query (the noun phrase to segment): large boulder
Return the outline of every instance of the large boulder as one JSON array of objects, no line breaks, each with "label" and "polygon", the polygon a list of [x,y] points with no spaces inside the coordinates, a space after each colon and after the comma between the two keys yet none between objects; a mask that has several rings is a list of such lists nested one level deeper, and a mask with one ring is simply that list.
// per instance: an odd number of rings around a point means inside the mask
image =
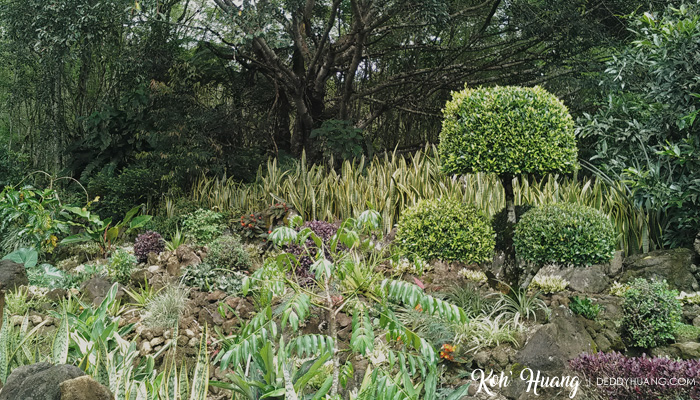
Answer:
[{"label": "large boulder", "polygon": [[609,287],[610,281],[606,273],[604,265],[595,265],[588,267],[562,267],[555,265],[548,265],[539,269],[533,280],[541,276],[557,276],[569,282],[569,288],[576,292],[595,293],[601,293]]},{"label": "large boulder", "polygon": [[39,363],[16,368],[7,379],[5,385],[0,393],[0,400],[61,400],[61,391],[59,386],[62,382],[83,376],[86,374],[77,367],[69,365],[53,365],[49,363]]},{"label": "large boulder", "polygon": [[568,368],[568,361],[585,352],[591,353],[596,350],[595,342],[587,330],[581,319],[573,315],[569,310],[562,307],[554,310],[550,318],[550,322],[540,327],[530,338],[525,345],[515,356],[516,363],[507,372],[511,380],[511,384],[505,387],[502,392],[507,398],[520,400],[539,399],[568,399],[573,387],[538,388],[535,394],[532,386],[528,391],[529,370],[536,374],[540,374],[541,378],[554,377],[574,376]]},{"label": "large boulder", "polygon": [[0,290],[14,290],[14,289],[24,285],[28,285],[28,279],[25,267],[23,265],[10,260],[0,260]]},{"label": "large boulder", "polygon": [[624,270],[621,280],[623,282],[628,282],[638,278],[661,280],[666,280],[671,287],[681,291],[692,292],[700,290],[700,286],[694,274],[697,272],[697,261],[695,251],[685,248],[677,248],[669,250],[662,250],[631,256],[624,260],[623,266]]},{"label": "large boulder", "polygon": [[115,398],[108,388],[96,381],[91,376],[81,376],[76,378],[64,381],[59,385],[61,394],[60,400],[112,400]]},{"label": "large boulder", "polygon": [[[103,277],[94,277],[81,283],[80,291],[83,298],[91,302],[95,305],[99,305],[107,295],[113,284],[111,281]],[[126,294],[120,284],[116,297],[117,299],[121,299]]]}]

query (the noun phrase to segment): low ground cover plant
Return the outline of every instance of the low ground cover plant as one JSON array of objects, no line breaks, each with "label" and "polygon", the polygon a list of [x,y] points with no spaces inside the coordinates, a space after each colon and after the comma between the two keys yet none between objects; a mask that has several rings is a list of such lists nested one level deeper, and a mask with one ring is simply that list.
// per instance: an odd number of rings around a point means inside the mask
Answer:
[{"label": "low ground cover plant", "polygon": [[643,348],[649,348],[662,345],[674,339],[674,333],[680,322],[682,306],[677,298],[678,294],[675,290],[671,290],[665,281],[650,281],[643,279],[637,279],[631,282],[629,289],[625,291],[622,305],[623,317],[622,322],[623,336],[630,345]]}]

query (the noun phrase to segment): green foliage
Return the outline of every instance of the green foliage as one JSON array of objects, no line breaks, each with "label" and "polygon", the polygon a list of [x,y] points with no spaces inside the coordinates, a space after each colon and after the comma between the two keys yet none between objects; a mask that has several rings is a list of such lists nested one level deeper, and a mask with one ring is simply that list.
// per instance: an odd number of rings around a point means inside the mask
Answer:
[{"label": "green foliage", "polygon": [[608,217],[594,209],[576,204],[553,204],[537,207],[525,213],[517,225],[513,239],[517,254],[525,260],[539,264],[554,263],[561,263],[577,265],[589,265],[607,262],[614,256],[616,236],[612,225]]},{"label": "green foliage", "polygon": [[442,158],[444,171],[451,174],[463,174],[475,172],[492,172],[502,175],[518,175],[524,173],[572,172],[577,167],[577,154],[573,121],[567,109],[560,100],[542,88],[504,87],[495,86],[491,88],[465,89],[459,92],[453,92],[451,101],[447,102],[443,111],[444,119],[441,133],[439,150]]},{"label": "green foliage", "polygon": [[495,310],[499,310],[503,313],[508,315],[516,322],[524,319],[528,319],[532,318],[536,320],[538,311],[542,311],[545,315],[545,319],[549,318],[550,311],[544,302],[538,297],[541,293],[537,292],[530,294],[525,290],[520,288],[513,288],[508,286],[510,290],[508,294],[499,293],[497,302],[494,307]]},{"label": "green foliage", "polygon": [[199,209],[192,213],[188,214],[184,219],[182,223],[183,233],[189,238],[197,244],[203,245],[209,243],[221,235],[226,228],[223,214],[211,210]]},{"label": "green foliage", "polygon": [[[64,209],[77,219],[77,222],[71,220],[69,223],[82,229],[82,232],[64,238],[61,242],[63,244],[69,244],[89,242],[93,242],[99,245],[103,255],[107,255],[112,249],[112,247],[117,241],[130,234],[135,230],[143,227],[151,220],[152,216],[148,215],[141,215],[137,216],[141,210],[141,206],[135,206],[129,210],[121,221],[113,225],[111,218],[102,219],[94,212],[88,210],[92,202],[85,207],[65,207]],[[95,201],[100,200],[96,197]]]},{"label": "green foliage", "polygon": [[249,269],[251,265],[250,258],[241,243],[241,239],[237,236],[227,235],[217,237],[209,246],[209,250],[207,253],[206,262],[218,268],[230,269],[239,271]]},{"label": "green foliage", "polygon": [[658,214],[664,233],[664,245],[673,247],[690,244],[700,222],[700,185],[696,178],[699,173],[700,125],[697,117],[700,109],[700,82],[696,80],[700,59],[685,56],[700,51],[700,6],[693,2],[683,2],[680,8],[669,4],[665,10],[658,13],[640,13],[631,20],[632,41],[617,55],[608,62],[602,86],[603,91],[599,109],[594,115],[586,114],[579,122],[578,135],[591,146],[591,163],[610,179],[624,181],[634,194],[635,203],[651,213]]},{"label": "green foliage", "polygon": [[69,288],[73,279],[68,274],[52,265],[44,263],[31,268],[27,268],[28,281],[30,285],[52,289],[61,288]]},{"label": "green foliage", "polygon": [[46,338],[42,337],[38,332],[45,326],[46,322],[39,324],[29,331],[29,316],[25,315],[20,326],[14,326],[10,322],[7,308],[3,314],[2,323],[2,327],[0,330],[0,382],[5,383],[12,370],[18,367],[35,363],[37,359],[41,359],[41,354],[39,350],[46,345]]},{"label": "green foliage", "polygon": [[147,327],[153,327],[172,328],[177,326],[180,318],[185,311],[189,294],[189,290],[178,285],[170,285],[150,298],[145,305],[142,315],[142,323]]},{"label": "green foliage", "polygon": [[226,268],[219,268],[207,262],[203,262],[196,266],[190,267],[183,270],[182,283],[187,286],[197,288],[203,291],[209,291],[220,290],[225,292],[230,295],[236,295],[241,290],[242,286],[243,275],[239,272]]},{"label": "green foliage", "polygon": [[0,137],[0,187],[2,187],[18,185],[26,176],[28,164],[26,155],[10,150],[5,146]]},{"label": "green foliage", "polygon": [[697,341],[700,336],[700,328],[692,325],[684,324],[679,324],[674,332],[675,342],[692,341]]},{"label": "green foliage", "polygon": [[[381,215],[385,235],[393,229],[404,211],[423,199],[452,198],[475,206],[491,217],[505,208],[504,191],[500,180],[492,174],[480,173],[462,176],[457,179],[450,178],[440,171],[441,161],[434,146],[407,156],[394,152],[372,158],[343,162],[339,172],[321,165],[308,166],[305,156],[288,167],[281,166],[279,159],[270,159],[265,167],[259,171],[255,182],[245,185],[234,179],[202,177],[191,190],[191,200],[165,201],[167,214],[177,218],[167,219],[169,229],[165,224],[151,228],[166,235],[174,232],[180,210],[176,203],[186,205],[198,204],[216,210],[247,215],[255,214],[269,206],[271,192],[277,198],[281,198],[305,220],[344,220],[357,215],[369,205]],[[577,203],[589,206],[610,215],[619,238],[618,247],[628,254],[651,251],[658,247],[659,228],[655,215],[637,207],[629,199],[622,183],[587,177],[579,177],[575,175],[569,178],[550,175],[542,179],[521,176],[512,181],[516,205],[537,205],[553,203]],[[233,227],[240,226],[240,221],[233,221]]]},{"label": "green foliage", "polygon": [[0,194],[0,240],[0,251],[9,252],[21,247],[31,246],[42,252],[52,252],[57,245],[58,237],[68,232],[69,228],[67,224],[68,217],[63,211],[57,192],[51,189],[39,190],[31,188],[16,189],[6,186]]},{"label": "green foliage", "polygon": [[37,309],[41,302],[39,296],[30,295],[28,290],[26,287],[22,287],[15,290],[6,292],[5,297],[5,301],[6,311],[12,316],[18,315],[22,316],[28,313],[29,310],[33,309]]},{"label": "green foliage", "polygon": [[118,282],[125,285],[129,283],[131,278],[131,274],[136,266],[137,264],[137,260],[135,256],[123,249],[118,249],[111,254],[107,268],[109,276]]},{"label": "green foliage", "polygon": [[20,248],[4,256],[1,260],[10,260],[16,263],[23,264],[25,268],[30,269],[36,266],[38,261],[38,252],[33,248]]},{"label": "green foliage", "polygon": [[568,299],[570,300],[569,307],[574,314],[583,316],[588,319],[592,320],[596,319],[601,309],[600,304],[594,304],[591,299],[587,297],[583,298],[579,298],[578,296],[573,296]]},{"label": "green foliage", "polygon": [[469,263],[476,263],[488,261],[492,258],[495,242],[494,235],[486,217],[475,207],[452,200],[424,200],[405,211],[399,222],[396,241],[401,249],[407,253],[427,260],[436,259],[461,261]]},{"label": "green foliage", "polygon": [[652,281],[641,279],[635,279],[631,284],[629,288],[625,293],[622,305],[623,317],[622,322],[623,336],[631,346],[646,348],[650,348],[662,345],[669,341],[675,339],[673,335],[680,321],[682,305],[675,297],[679,294],[674,290],[670,290],[666,282]]},{"label": "green foliage", "polygon": [[363,153],[363,141],[362,130],[354,127],[351,121],[339,120],[330,119],[323,122],[320,127],[311,131],[310,138],[319,140],[319,147],[325,157],[341,160],[351,160],[355,158],[359,158]]}]

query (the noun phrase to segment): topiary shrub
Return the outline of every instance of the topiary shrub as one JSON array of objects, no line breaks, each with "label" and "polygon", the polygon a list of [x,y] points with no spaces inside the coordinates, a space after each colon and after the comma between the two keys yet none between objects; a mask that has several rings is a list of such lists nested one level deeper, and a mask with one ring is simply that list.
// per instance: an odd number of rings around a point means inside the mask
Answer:
[{"label": "topiary shrub", "polygon": [[471,89],[452,93],[452,100],[447,102],[443,111],[444,118],[440,135],[439,151],[444,171],[451,174],[463,174],[477,172],[490,172],[498,174],[504,187],[509,223],[515,224],[514,194],[512,184],[513,177],[524,173],[539,174],[554,172],[572,172],[577,167],[577,153],[573,120],[565,105],[553,95],[539,87],[529,88],[509,86]]},{"label": "topiary shrub", "polygon": [[152,231],[148,231],[137,236],[134,243],[134,253],[138,262],[143,263],[147,261],[149,252],[150,253],[160,254],[165,248],[165,242],[163,238],[159,233]]},{"label": "topiary shrub", "polygon": [[411,255],[427,260],[437,259],[449,261],[460,261],[470,263],[478,263],[487,261],[492,258],[495,244],[494,234],[487,217],[473,206],[453,200],[423,200],[406,210],[401,216],[398,226],[396,241],[400,249]]},{"label": "topiary shrub", "polygon": [[633,281],[625,293],[622,305],[623,319],[622,317],[623,337],[632,347],[650,348],[662,345],[669,341],[674,339],[674,334],[680,322],[682,307],[680,301],[676,299],[678,292],[670,289],[665,281],[649,281],[640,278]]},{"label": "topiary shrub", "polygon": [[452,93],[452,100],[446,103],[443,113],[444,117],[439,146],[444,171],[450,173],[490,172],[512,176],[526,173],[572,172],[578,163],[573,120],[564,104],[553,95],[539,87],[530,88],[510,86],[497,87],[470,89]]},{"label": "topiary shrub", "polygon": [[516,227],[513,239],[516,252],[523,260],[529,261],[540,265],[550,263],[560,263],[578,265],[588,265],[608,262],[614,255],[616,240],[615,232],[609,218],[600,212],[589,207],[576,204],[553,204],[533,208],[522,216]]},{"label": "topiary shrub", "polygon": [[216,239],[210,244],[206,259],[207,263],[220,268],[225,268],[235,270],[248,270],[251,266],[251,261],[248,254],[243,247],[239,236],[225,235]]},{"label": "topiary shrub", "polygon": [[221,235],[226,228],[225,221],[225,217],[220,213],[211,210],[203,209],[198,209],[193,213],[187,214],[182,223],[183,231],[187,237],[191,239],[197,244],[203,245],[209,243]]}]

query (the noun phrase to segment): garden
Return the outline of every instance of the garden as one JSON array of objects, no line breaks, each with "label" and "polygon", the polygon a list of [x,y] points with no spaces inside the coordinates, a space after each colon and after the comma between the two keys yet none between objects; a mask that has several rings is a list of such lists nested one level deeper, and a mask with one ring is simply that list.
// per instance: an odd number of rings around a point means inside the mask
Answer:
[{"label": "garden", "polygon": [[[34,0],[2,6],[0,102],[0,385],[0,400],[32,399],[61,400],[290,400],[632,399],[700,400],[700,129],[695,119],[700,108],[700,5],[690,2],[584,2],[573,8],[569,2],[436,2],[310,1],[305,2],[57,1],[50,5]],[[548,30],[541,22],[571,26],[574,34]]]}]

